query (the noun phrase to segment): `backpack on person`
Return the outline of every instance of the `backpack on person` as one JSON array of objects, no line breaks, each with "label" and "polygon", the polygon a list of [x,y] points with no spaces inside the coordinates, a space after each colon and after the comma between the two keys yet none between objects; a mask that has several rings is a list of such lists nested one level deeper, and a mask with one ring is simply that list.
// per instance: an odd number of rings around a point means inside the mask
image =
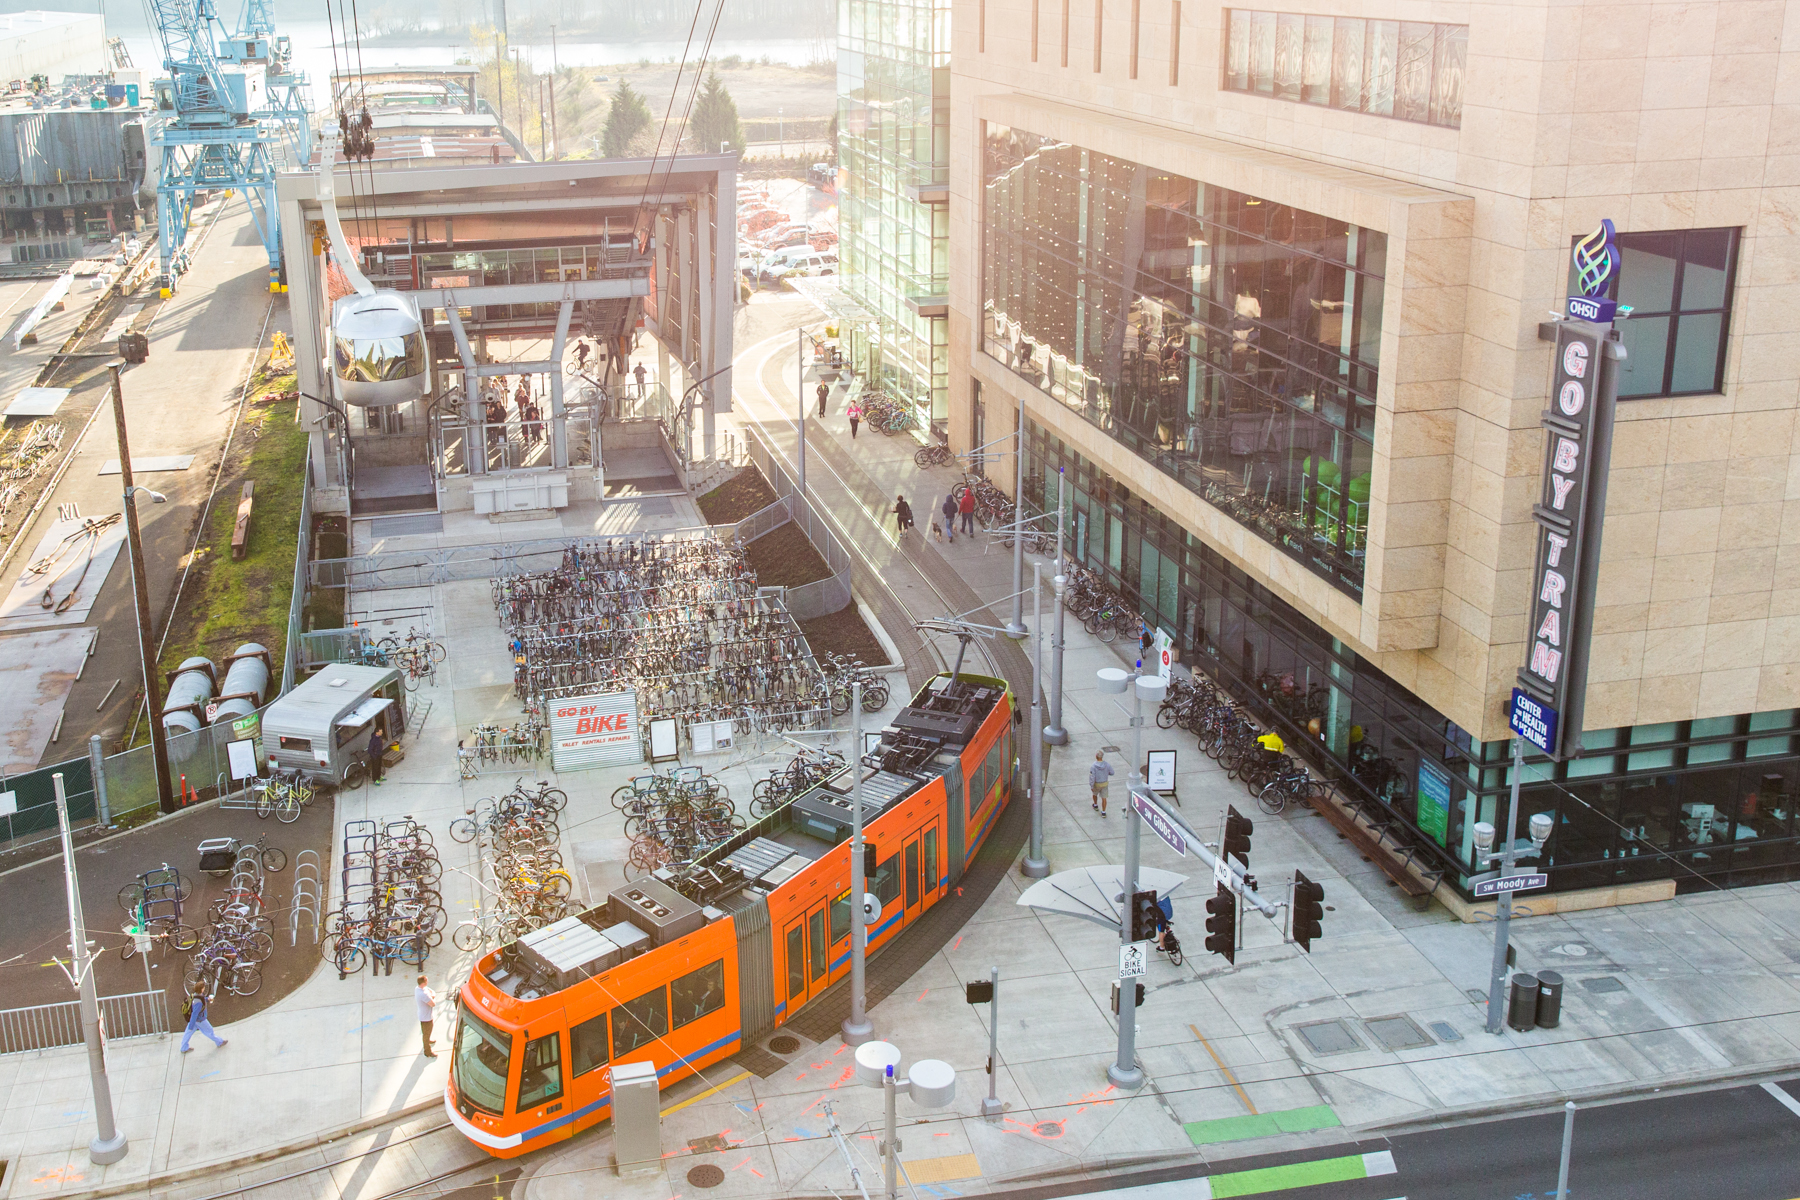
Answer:
[{"label": "backpack on person", "polygon": [[189,995],[186,1000],[181,1011],[181,1016],[184,1022],[192,1020],[196,1005],[197,998],[193,995]]}]

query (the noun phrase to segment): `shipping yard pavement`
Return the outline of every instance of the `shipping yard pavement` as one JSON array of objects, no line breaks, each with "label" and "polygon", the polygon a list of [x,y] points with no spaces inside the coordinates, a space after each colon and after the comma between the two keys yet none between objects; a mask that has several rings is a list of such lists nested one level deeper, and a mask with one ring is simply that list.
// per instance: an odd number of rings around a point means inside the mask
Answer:
[{"label": "shipping yard pavement", "polygon": [[[1152,955],[1136,1045],[1147,1086],[1127,1094],[1106,1083],[1117,1034],[1109,1004],[1118,942],[1105,928],[1022,909],[1016,864],[907,978],[885,980],[882,957],[871,964],[872,1022],[911,1062],[938,1057],[957,1069],[957,1098],[938,1112],[898,1100],[910,1193],[944,1198],[1026,1186],[1045,1197],[1112,1173],[1153,1168],[1178,1173],[1196,1196],[1335,1183],[1319,1193],[1365,1200],[1436,1194],[1416,1173],[1447,1157],[1419,1128],[1620,1095],[1792,1074],[1800,1048],[1800,889],[1782,884],[1591,913],[1518,919],[1512,928],[1521,969],[1556,968],[1568,981],[1560,1028],[1494,1036],[1482,1031],[1492,929],[1412,907],[1320,817],[1294,809],[1256,820],[1252,868],[1273,894],[1297,867],[1325,886],[1324,934],[1307,956],[1275,924],[1250,916],[1235,967],[1201,950],[1205,870],[1145,835],[1144,864],[1194,877],[1175,897],[1176,925],[1191,955],[1181,967]],[[7,1198],[126,1192],[138,1196],[356,1197],[448,1195],[641,1198],[849,1196],[856,1185],[827,1128],[829,1104],[873,1191],[881,1096],[848,1080],[851,1051],[824,1030],[792,1047],[763,1038],[758,1073],[727,1059],[663,1095],[663,1171],[632,1181],[613,1177],[607,1125],[507,1164],[490,1161],[447,1128],[441,1104],[448,1058],[423,1059],[412,1024],[410,971],[340,981],[324,967],[278,1004],[221,1029],[231,1044],[179,1055],[174,1037],[114,1043],[108,1054],[128,1158],[106,1169],[86,1161],[93,1125],[84,1054],[75,1048],[0,1059],[0,1147]],[[338,796],[336,820],[410,814],[432,827],[447,868],[472,869],[470,850],[448,839],[447,822],[529,769],[459,781],[453,745],[478,720],[509,717],[510,663],[483,579],[356,597],[356,612],[416,614],[449,642],[449,661],[415,697],[431,705],[385,785]],[[1011,565],[978,536],[953,545],[893,539],[857,494],[930,493],[948,477],[920,478],[905,440],[863,436],[851,460],[845,432],[829,419],[811,442],[810,489],[859,555],[859,587],[891,587],[913,617],[941,616],[947,572],[985,599],[1007,594]],[[1065,658],[1065,715],[1072,743],[1049,758],[1044,821],[1052,870],[1120,861],[1125,830],[1117,800],[1106,818],[1087,807],[1086,767],[1101,747],[1131,747],[1129,712],[1096,688],[1094,671],[1122,659],[1072,626]],[[597,896],[616,869],[623,831],[606,798],[632,768],[566,774],[563,848],[582,894]],[[738,416],[791,447],[791,333],[777,333],[740,355]],[[1518,1195],[1553,1184],[1557,1117],[1533,1117],[1527,1144],[1484,1125],[1492,1170],[1453,1195]],[[1197,752],[1192,736],[1147,725],[1143,748],[1179,750],[1179,812],[1199,832],[1215,830],[1227,803],[1251,811],[1243,789]],[[1770,1154],[1792,1154],[1791,1107],[1760,1087],[1715,1092],[1708,1113],[1747,1112]],[[688,499],[663,507],[628,501],[558,518],[564,532],[621,530],[633,518],[675,528],[697,520]],[[981,1120],[990,1009],[964,1004],[963,983],[987,977],[998,966],[999,1119]],[[790,749],[769,745],[709,763],[737,796]],[[451,992],[472,965],[445,942],[426,966],[435,987]],[[549,532],[494,529],[459,517],[437,538],[500,542]],[[456,920],[473,900],[467,878],[446,870],[445,898]]]}]

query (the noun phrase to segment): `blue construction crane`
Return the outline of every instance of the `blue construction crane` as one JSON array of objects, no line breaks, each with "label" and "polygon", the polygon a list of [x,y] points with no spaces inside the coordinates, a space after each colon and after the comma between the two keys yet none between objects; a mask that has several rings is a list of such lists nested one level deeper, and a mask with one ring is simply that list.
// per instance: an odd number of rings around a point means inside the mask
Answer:
[{"label": "blue construction crane", "polygon": [[291,73],[285,38],[273,39],[272,12],[267,0],[248,0],[239,35],[227,35],[211,0],[147,0],[163,45],[168,80],[156,80],[157,108],[168,115],[153,139],[161,155],[158,191],[160,294],[167,298],[187,264],[184,249],[195,192],[235,189],[244,193],[268,257],[270,291],[283,291],[277,209],[274,191],[277,152],[293,155],[302,166],[311,154],[303,76]]}]

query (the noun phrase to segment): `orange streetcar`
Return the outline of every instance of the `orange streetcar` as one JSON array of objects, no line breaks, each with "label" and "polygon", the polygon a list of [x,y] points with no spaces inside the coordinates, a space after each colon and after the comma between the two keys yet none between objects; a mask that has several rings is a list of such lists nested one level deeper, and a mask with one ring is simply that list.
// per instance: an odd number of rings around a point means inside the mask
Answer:
[{"label": "orange streetcar", "polygon": [[482,958],[463,990],[445,1104],[452,1122],[471,1141],[496,1157],[513,1157],[568,1137],[610,1116],[610,1068],[625,1063],[652,1063],[664,1087],[764,1036],[849,972],[852,902],[850,801],[855,772],[863,772],[864,837],[875,848],[876,872],[868,885],[883,907],[867,934],[871,954],[885,946],[957,884],[1010,797],[1014,772],[1014,697],[1003,679],[948,672],[934,677],[882,733],[878,748],[711,851],[691,867],[662,871],[614,890],[602,904],[521,938]]}]

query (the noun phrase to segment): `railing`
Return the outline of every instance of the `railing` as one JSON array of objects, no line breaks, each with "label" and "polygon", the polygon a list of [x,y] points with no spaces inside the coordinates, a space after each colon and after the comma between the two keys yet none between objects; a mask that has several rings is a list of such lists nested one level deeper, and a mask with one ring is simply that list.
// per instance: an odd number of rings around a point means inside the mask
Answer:
[{"label": "railing", "polygon": [[[449,581],[491,578],[513,572],[545,571],[560,566],[569,547],[582,538],[566,537],[389,552],[336,559],[316,560],[310,563],[311,586],[359,589],[421,587]],[[657,540],[702,534],[709,528],[702,526],[655,533]]]},{"label": "railing", "polygon": [[[0,1055],[26,1052],[82,1044],[84,1037],[78,1000],[6,1010],[0,1010]],[[101,1026],[108,1041],[114,1041],[168,1033],[166,993],[161,988],[152,991],[99,997]]]},{"label": "railing", "polygon": [[756,430],[747,431],[748,460],[760,470],[778,497],[777,502],[737,523],[736,537],[742,543],[753,541],[791,521],[799,525],[810,542],[820,551],[830,573],[826,578],[786,589],[784,603],[797,620],[808,620],[840,611],[852,602],[851,569],[852,557],[823,518],[815,511],[809,499],[800,494],[781,458],[776,455]]},{"label": "railing", "polygon": [[295,565],[282,676],[281,693],[285,693],[293,688],[299,659],[299,643],[301,638],[308,583],[307,564],[311,542],[312,508],[312,469],[310,453],[303,468],[305,472],[301,501]]}]

